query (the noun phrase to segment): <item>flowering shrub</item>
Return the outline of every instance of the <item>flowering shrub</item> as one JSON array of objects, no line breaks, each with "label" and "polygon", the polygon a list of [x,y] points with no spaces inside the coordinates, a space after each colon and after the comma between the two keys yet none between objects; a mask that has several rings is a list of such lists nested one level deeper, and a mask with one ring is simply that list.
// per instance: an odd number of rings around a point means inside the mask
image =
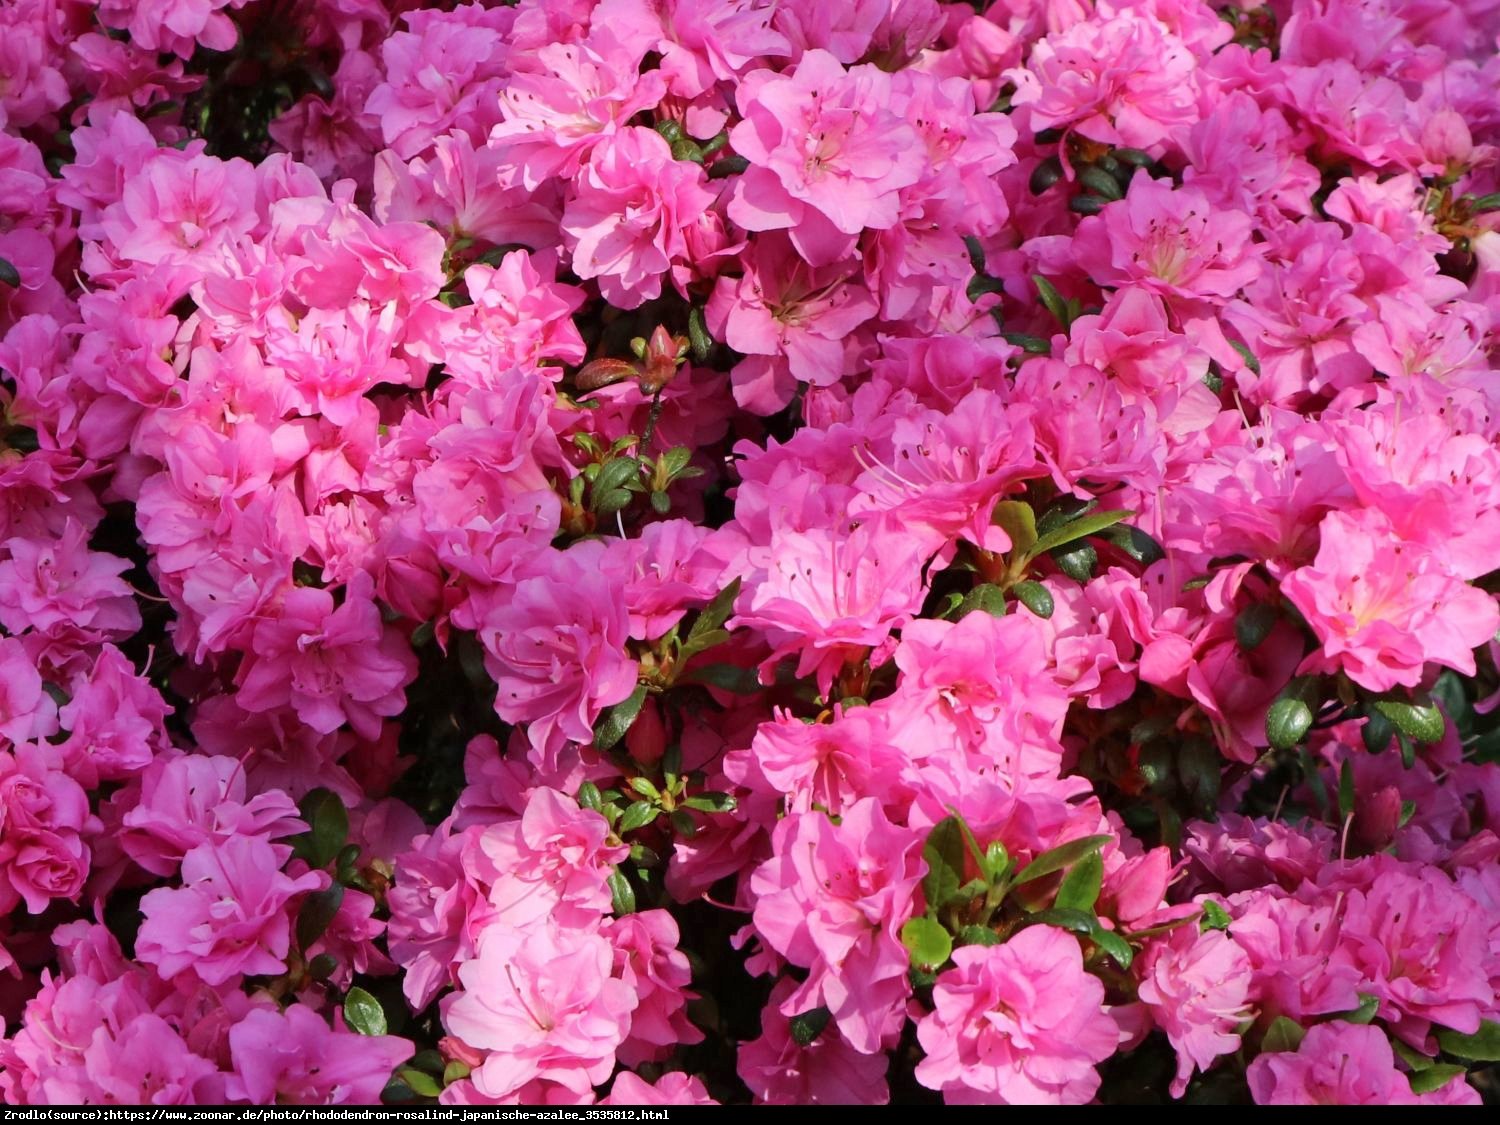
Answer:
[{"label": "flowering shrub", "polygon": [[0,14],[0,1097],[8,1104],[372,1103],[531,1104],[1202,1102],[1474,1104],[1500,1051],[1500,12],[1493,0],[859,0],[520,0],[423,6],[410,0],[13,0]]}]

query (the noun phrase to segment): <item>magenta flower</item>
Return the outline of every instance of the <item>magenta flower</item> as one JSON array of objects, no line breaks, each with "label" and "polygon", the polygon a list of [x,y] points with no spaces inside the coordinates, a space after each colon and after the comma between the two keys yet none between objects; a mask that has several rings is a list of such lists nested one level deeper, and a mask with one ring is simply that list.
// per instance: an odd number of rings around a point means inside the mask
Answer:
[{"label": "magenta flower", "polygon": [[258,837],[238,836],[195,847],[182,860],[182,888],[157,888],[141,899],[142,922],[137,943],[137,955],[169,978],[191,970],[207,984],[218,985],[242,975],[283,973],[290,944],[289,902],[297,895],[323,887],[327,877],[310,871],[294,879],[280,870],[291,849],[272,845]]},{"label": "magenta flower", "polygon": [[846,71],[827,50],[809,50],[789,75],[758,70],[739,85],[735,96],[744,120],[731,131],[730,144],[752,164],[737,184],[728,208],[729,217],[748,231],[787,230],[802,257],[814,265],[827,265],[846,255],[863,229],[887,229],[899,220],[899,190],[916,182],[921,173],[923,149],[914,131],[891,110],[890,76],[868,64]]},{"label": "magenta flower", "polygon": [[238,701],[248,711],[263,711],[290,706],[302,721],[323,734],[335,731],[346,722],[367,739],[378,735],[381,717],[398,714],[404,705],[404,686],[415,677],[417,662],[402,634],[382,622],[367,575],[359,574],[349,583],[343,604],[336,607],[331,592],[314,587],[295,587],[284,595],[278,615],[256,624],[253,640],[254,654],[241,671]]},{"label": "magenta flower", "polygon": [[666,141],[655,130],[635,127],[620,130],[596,145],[574,186],[560,225],[566,242],[571,248],[573,271],[581,278],[597,278],[602,295],[612,304],[628,310],[660,295],[662,278],[684,264],[698,247],[689,247],[687,228],[714,203],[715,195],[707,189],[701,168],[690,162],[675,160]]},{"label": "magenta flower", "polygon": [[444,1023],[450,1033],[485,1055],[472,1076],[477,1090],[487,1098],[502,1099],[532,1082],[553,1082],[581,1094],[606,1080],[615,1066],[615,1053],[628,1034],[637,999],[631,987],[611,975],[614,957],[610,943],[599,934],[543,923],[521,930],[499,922],[485,932],[476,958],[459,969],[463,990],[444,1008]]},{"label": "magenta flower", "polygon": [[1103,1009],[1104,985],[1084,971],[1081,951],[1074,936],[1052,926],[1031,926],[999,947],[965,946],[953,952],[954,967],[940,974],[933,993],[934,1010],[918,1022],[917,1037],[927,1055],[916,1069],[917,1079],[953,1104],[1086,1104],[1101,1083],[1095,1066],[1113,1054],[1121,1038],[1118,1026]]},{"label": "magenta flower", "polygon": [[1413,1093],[1408,1077],[1397,1068],[1391,1044],[1379,1025],[1359,1025],[1337,1020],[1310,1027],[1296,1052],[1264,1053],[1253,1060],[1246,1074],[1255,1102],[1264,1105],[1345,1105],[1480,1104],[1477,1092],[1461,1079],[1454,1079],[1438,1090],[1419,1096]]},{"label": "magenta flower", "polygon": [[911,988],[906,976],[910,957],[898,938],[901,927],[914,912],[914,897],[921,872],[919,835],[890,822],[876,801],[866,798],[846,808],[837,827],[825,814],[816,811],[788,816],[777,825],[773,840],[774,856],[751,874],[755,928],[765,941],[792,963],[813,970],[805,983],[782,1004],[788,1015],[825,1005],[852,1046],[867,1053],[881,1050],[901,1024],[903,1007]]},{"label": "magenta flower", "polygon": [[1195,1068],[1204,1071],[1220,1056],[1237,1050],[1240,1044],[1239,1028],[1250,1013],[1249,998],[1252,974],[1249,958],[1228,934],[1217,930],[1199,933],[1197,927],[1186,924],[1153,945],[1144,958],[1140,970],[1139,996],[1146,1004],[1155,1022],[1165,1031],[1178,1056],[1178,1069],[1171,1088],[1174,1097],[1181,1097]]}]

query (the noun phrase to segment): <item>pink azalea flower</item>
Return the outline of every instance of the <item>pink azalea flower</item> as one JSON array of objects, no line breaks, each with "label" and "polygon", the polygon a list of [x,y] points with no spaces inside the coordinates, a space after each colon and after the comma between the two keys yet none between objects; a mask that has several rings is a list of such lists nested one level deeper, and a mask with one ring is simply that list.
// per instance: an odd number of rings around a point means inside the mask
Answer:
[{"label": "pink azalea flower", "polygon": [[58,541],[50,542],[23,537],[9,539],[0,546],[10,556],[0,563],[0,624],[17,633],[30,629],[51,634],[71,627],[96,638],[127,636],[140,627],[141,620],[130,585],[118,576],[131,566],[125,559],[89,550],[87,532],[80,524],[70,521]]},{"label": "pink azalea flower", "polygon": [[1252,1061],[1246,1076],[1257,1105],[1367,1105],[1480,1104],[1477,1092],[1461,1079],[1452,1080],[1439,1090],[1420,1096],[1413,1093],[1407,1076],[1397,1069],[1391,1044],[1379,1025],[1359,1025],[1337,1020],[1310,1027],[1296,1052],[1264,1053]]},{"label": "pink azalea flower", "polygon": [[335,607],[332,593],[315,587],[298,587],[286,592],[277,615],[257,623],[253,636],[254,656],[240,671],[239,705],[254,712],[290,706],[303,722],[325,734],[336,730],[346,722],[367,739],[378,735],[381,717],[398,714],[404,705],[404,687],[416,676],[417,660],[402,634],[381,622],[368,576],[360,573],[348,586],[343,604]]},{"label": "pink azalea flower", "polygon": [[1065,127],[1101,143],[1148,149],[1164,139],[1173,128],[1196,119],[1197,64],[1190,49],[1160,21],[1131,10],[1106,18],[1083,19],[1034,43],[1026,67],[1006,72],[1016,87],[1013,103],[1028,108],[1033,131]]},{"label": "pink azalea flower", "polygon": [[1249,958],[1228,934],[1220,931],[1199,932],[1196,926],[1186,925],[1153,944],[1141,963],[1139,993],[1157,1023],[1166,1033],[1178,1056],[1178,1069],[1171,1088],[1174,1097],[1182,1097],[1194,1069],[1206,1071],[1215,1059],[1240,1047],[1238,1028],[1250,1014],[1249,999],[1252,974]]},{"label": "pink azalea flower", "polygon": [[800,254],[814,266],[827,265],[846,255],[862,229],[886,229],[898,221],[900,189],[915,183],[921,173],[921,147],[913,130],[890,110],[890,76],[870,65],[847,70],[826,50],[807,51],[789,75],[757,70],[738,86],[735,97],[745,120],[731,131],[730,145],[752,165],[738,182],[728,208],[729,217],[748,231],[787,230]]},{"label": "pink azalea flower", "polygon": [[1324,667],[1343,669],[1354,681],[1375,692],[1419,684],[1425,664],[1436,663],[1473,675],[1473,650],[1492,637],[1500,626],[1500,609],[1492,596],[1448,574],[1423,547],[1394,538],[1385,519],[1373,513],[1353,515],[1333,511],[1321,522],[1321,544],[1314,562],[1283,579],[1282,592],[1302,614],[1323,646],[1312,662]]},{"label": "pink azalea flower", "polygon": [[607,1080],[615,1065],[615,1052],[626,1038],[637,999],[629,985],[611,975],[614,954],[608,941],[597,933],[560,927],[546,921],[522,930],[499,922],[484,932],[476,958],[459,968],[463,990],[444,1009],[444,1023],[450,1033],[485,1055],[472,1074],[476,1089],[487,1098],[503,1098],[534,1082],[554,1082],[581,1095]]},{"label": "pink azalea flower", "polygon": [[514,586],[476,593],[464,612],[485,647],[485,665],[497,686],[495,710],[507,722],[526,723],[530,744],[539,754],[555,752],[562,742],[592,743],[594,722],[605,708],[625,699],[635,687],[638,666],[623,651],[629,626],[617,576],[600,567],[600,552],[583,543],[566,552],[539,552],[518,575]]},{"label": "pink azalea flower", "polygon": [[954,1104],[1086,1104],[1101,1083],[1095,1066],[1113,1054],[1120,1039],[1119,1028],[1103,1007],[1104,985],[1084,971],[1081,951],[1074,936],[1051,926],[1031,926],[1000,946],[964,946],[953,952],[954,967],[940,974],[933,992],[934,1010],[919,1021],[916,1034],[927,1056],[917,1065],[916,1078]]},{"label": "pink azalea flower", "polygon": [[1174,188],[1167,182],[1140,175],[1133,180],[1124,199],[1106,206],[1100,214],[1081,221],[1072,246],[1079,266],[1101,287],[1134,284],[1170,300],[1206,300],[1222,304],[1256,279],[1260,272],[1260,251],[1251,238],[1252,220],[1241,212],[1211,205],[1208,197],[1194,187]]},{"label": "pink azalea flower", "polygon": [[330,1028],[321,1014],[299,1002],[282,1011],[259,1009],[249,1012],[228,1031],[229,1048],[234,1070],[225,1080],[228,1097],[259,1105],[285,1104],[308,1105],[376,1105],[393,1069],[414,1052],[410,1041],[390,1035],[369,1036]]},{"label": "pink azalea flower", "polygon": [[783,1013],[786,997],[796,989],[795,982],[785,978],[776,985],[761,1016],[761,1035],[739,1045],[737,1071],[760,1105],[877,1105],[886,1103],[890,1096],[886,1080],[887,1062],[885,1054],[862,1053],[849,1044],[835,1023],[827,1027],[809,1044],[803,1047],[792,1035],[789,1016]]},{"label": "pink azalea flower", "polygon": [[914,894],[920,878],[920,838],[910,830],[891,824],[877,802],[867,798],[848,807],[837,826],[822,812],[797,813],[780,821],[773,836],[774,856],[751,874],[755,928],[768,944],[794,964],[813,970],[807,981],[782,1003],[782,1011],[791,1015],[820,1006],[827,1006],[844,1037],[859,1051],[880,1051],[899,1028],[910,986],[906,976],[910,958],[899,939],[900,928],[914,912]]},{"label": "pink azalea flower", "polygon": [[190,970],[208,985],[222,984],[241,975],[283,973],[290,942],[289,901],[299,894],[323,887],[327,877],[312,871],[292,879],[280,870],[290,850],[256,837],[237,836],[196,847],[184,856],[182,867],[183,888],[156,888],[141,900],[143,919],[137,943],[137,955],[169,978]]},{"label": "pink azalea flower", "polygon": [[674,159],[666,141],[654,130],[632,126],[618,131],[595,146],[575,183],[560,226],[571,252],[573,271],[582,278],[597,278],[604,298],[616,307],[633,308],[660,295],[662,278],[689,259],[690,251],[686,228],[716,200],[707,188],[699,165]]}]

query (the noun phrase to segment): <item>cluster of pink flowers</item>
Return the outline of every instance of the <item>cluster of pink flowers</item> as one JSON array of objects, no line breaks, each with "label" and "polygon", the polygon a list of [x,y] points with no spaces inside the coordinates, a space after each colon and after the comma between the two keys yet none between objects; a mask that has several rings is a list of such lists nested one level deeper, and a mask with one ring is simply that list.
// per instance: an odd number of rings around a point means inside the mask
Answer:
[{"label": "cluster of pink flowers", "polygon": [[1494,0],[531,0],[424,5],[403,0],[13,0],[0,11],[0,1091],[6,1104],[632,1104],[1246,1100],[1277,1104],[1476,1104],[1500,1049],[1500,13]]}]

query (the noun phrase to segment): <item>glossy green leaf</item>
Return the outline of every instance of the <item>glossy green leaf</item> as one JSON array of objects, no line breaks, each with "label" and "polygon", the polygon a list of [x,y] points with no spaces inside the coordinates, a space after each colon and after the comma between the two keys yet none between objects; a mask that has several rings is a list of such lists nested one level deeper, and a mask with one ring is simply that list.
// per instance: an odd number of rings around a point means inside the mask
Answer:
[{"label": "glossy green leaf", "polygon": [[950,815],[938,822],[929,833],[923,847],[922,854],[928,869],[922,883],[928,911],[932,913],[942,908],[957,892],[963,880],[965,846],[958,818]]},{"label": "glossy green leaf", "polygon": [[1288,1053],[1297,1051],[1307,1031],[1299,1024],[1285,1016],[1278,1016],[1271,1024],[1262,1040],[1261,1049],[1262,1053]]},{"label": "glossy green leaf", "polygon": [[1054,904],[1056,908],[1074,909],[1092,914],[1102,886],[1103,864],[1101,855],[1097,852],[1092,852],[1081,859],[1070,868],[1061,883]]},{"label": "glossy green leaf", "polygon": [[1266,729],[1267,739],[1273,748],[1283,750],[1295,747],[1305,737],[1313,722],[1313,713],[1307,704],[1300,699],[1284,698],[1275,701],[1267,712]]},{"label": "glossy green leaf", "polygon": [[1401,733],[1418,742],[1431,743],[1439,741],[1443,736],[1446,724],[1441,712],[1435,705],[1388,700],[1377,700],[1373,705],[1376,712],[1388,719]]},{"label": "glossy green leaf", "polygon": [[1470,1034],[1444,1029],[1438,1030],[1438,1041],[1443,1051],[1453,1056],[1477,1062],[1500,1062],[1500,1024],[1492,1020],[1484,1020],[1476,1033]]},{"label": "glossy green leaf", "polygon": [[1022,869],[1015,878],[1015,884],[1020,885],[1045,876],[1068,867],[1089,855],[1096,853],[1113,838],[1108,835],[1094,835],[1068,842],[1040,854]]},{"label": "glossy green leaf", "polygon": [[634,890],[625,874],[617,869],[608,876],[607,883],[611,893],[612,908],[615,915],[624,915],[636,912],[636,898]]},{"label": "glossy green leaf", "polygon": [[1028,580],[1016,584],[1011,591],[1026,608],[1038,617],[1045,619],[1050,619],[1055,609],[1054,600],[1047,588],[1038,582]]},{"label": "glossy green leaf", "polygon": [[387,1034],[388,1028],[386,1016],[380,1003],[371,994],[359,987],[350,987],[344,1001],[344,1018],[349,1027],[360,1034],[368,1036],[379,1036]]},{"label": "glossy green leaf", "polygon": [[794,1041],[801,1047],[808,1047],[819,1037],[830,1021],[832,1013],[825,1007],[820,1007],[795,1015],[789,1022],[789,1030]]},{"label": "glossy green leaf", "polygon": [[305,953],[321,938],[337,914],[344,898],[345,888],[342,883],[334,882],[328,888],[308,894],[299,908],[296,924],[297,947]]},{"label": "glossy green leaf", "polygon": [[301,819],[310,826],[308,831],[289,838],[294,854],[303,859],[313,868],[325,868],[334,860],[347,841],[349,824],[347,811],[341,799],[328,789],[320,787],[309,791],[298,804]]},{"label": "glossy green leaf", "polygon": [[1090,512],[1042,534],[1028,552],[1032,557],[1098,533],[1135,515],[1132,510]]},{"label": "glossy green leaf", "polygon": [[901,931],[901,941],[908,951],[913,965],[921,968],[936,969],[943,965],[949,958],[952,952],[952,939],[947,930],[935,920],[922,916],[916,916],[907,921]]},{"label": "glossy green leaf", "polygon": [[647,695],[646,685],[638,685],[624,701],[611,707],[604,712],[595,728],[594,746],[600,750],[609,750],[620,742],[638,717]]}]

